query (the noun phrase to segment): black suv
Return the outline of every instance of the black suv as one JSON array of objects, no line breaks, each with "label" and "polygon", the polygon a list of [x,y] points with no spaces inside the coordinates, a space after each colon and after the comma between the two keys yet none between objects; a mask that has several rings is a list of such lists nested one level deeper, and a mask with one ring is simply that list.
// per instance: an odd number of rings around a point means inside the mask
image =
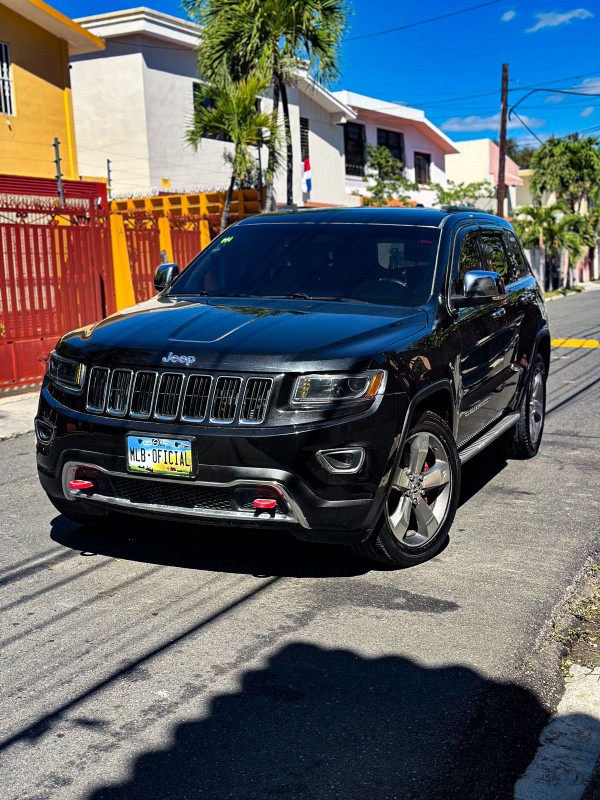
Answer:
[{"label": "black suv", "polygon": [[550,342],[543,297],[509,223],[486,213],[391,208],[307,211],[259,216],[239,222],[217,238],[180,275],[175,265],[160,266],[156,278],[158,297],[64,336],[50,358],[36,421],[38,469],[41,483],[57,509],[75,522],[103,524],[116,512],[161,519],[287,529],[300,539],[351,544],[361,555],[393,565],[412,565],[432,556],[443,546],[456,511],[462,464],[501,437],[508,454],[525,459],[536,455],[542,435]]}]

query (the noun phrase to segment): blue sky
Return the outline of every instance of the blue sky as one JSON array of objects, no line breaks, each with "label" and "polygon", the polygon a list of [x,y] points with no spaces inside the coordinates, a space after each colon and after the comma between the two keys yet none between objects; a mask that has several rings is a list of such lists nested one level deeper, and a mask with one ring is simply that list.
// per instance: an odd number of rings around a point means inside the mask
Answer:
[{"label": "blue sky", "polygon": [[[343,48],[342,78],[333,88],[344,88],[386,100],[400,101],[424,109],[431,120],[455,140],[497,136],[502,62],[510,63],[510,107],[533,86],[600,93],[600,5],[597,0],[487,0],[432,0],[418,4],[386,0],[348,0],[353,10]],[[562,135],[575,131],[600,135],[600,96],[572,96],[538,92],[521,103],[517,111],[542,140],[550,134]],[[60,11],[74,17],[133,7],[137,3],[121,0],[50,0]],[[177,0],[146,0],[151,8],[184,17]],[[417,22],[469,8],[463,13],[377,36],[366,35]],[[508,133],[524,144],[535,140],[516,120]]]}]

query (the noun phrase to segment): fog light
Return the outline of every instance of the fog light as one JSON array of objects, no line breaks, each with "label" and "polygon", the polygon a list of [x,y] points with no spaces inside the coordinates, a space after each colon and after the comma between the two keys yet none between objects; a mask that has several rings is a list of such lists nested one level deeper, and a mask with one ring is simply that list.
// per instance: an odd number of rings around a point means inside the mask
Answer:
[{"label": "fog light", "polygon": [[39,418],[34,419],[34,426],[37,438],[40,443],[45,446],[51,444],[55,437],[56,433],[56,429],[54,425],[47,420]]},{"label": "fog light", "polygon": [[317,460],[330,472],[336,474],[354,474],[360,471],[364,463],[365,457],[365,450],[361,447],[349,448],[331,450],[321,450],[316,453]]}]

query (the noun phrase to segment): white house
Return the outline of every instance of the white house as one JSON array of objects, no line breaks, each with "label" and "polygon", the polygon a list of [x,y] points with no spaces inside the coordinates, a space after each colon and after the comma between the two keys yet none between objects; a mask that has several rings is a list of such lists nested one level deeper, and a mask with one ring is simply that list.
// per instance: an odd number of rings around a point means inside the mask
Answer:
[{"label": "white house", "polygon": [[[467,140],[455,143],[460,152],[447,158],[446,165],[447,178],[455,183],[471,183],[485,181],[489,183],[491,188],[495,191],[498,184],[499,148],[495,142],[487,138],[474,140]],[[519,166],[508,156],[505,161],[506,207],[506,213],[510,213],[515,206],[521,204],[517,196],[518,188],[523,186],[523,180],[519,174]],[[495,211],[497,201],[493,198],[479,198],[477,205],[483,209]]]},{"label": "white house", "polygon": [[[80,154],[80,172],[86,176],[106,176],[109,159],[112,194],[142,194],[168,190],[177,191],[226,188],[231,172],[222,155],[233,147],[225,141],[204,138],[198,151],[194,152],[185,142],[185,133],[193,115],[195,87],[199,85],[196,52],[200,30],[194,23],[146,8],[137,8],[80,18],[80,24],[106,41],[106,48],[96,58],[93,54],[72,58],[71,67],[75,121]],[[305,201],[327,204],[344,204],[346,200],[344,177],[344,122],[357,116],[340,99],[318,85],[305,73],[299,73],[296,84],[288,89],[293,146],[297,159],[294,172],[294,201],[300,205]],[[312,191],[309,197],[302,194],[302,158],[309,158],[312,169]],[[285,202],[286,172],[282,169],[274,183],[278,202]],[[273,107],[269,97],[260,99],[265,111]],[[263,147],[262,164],[266,166],[267,152]]]},{"label": "white house", "polygon": [[369,97],[346,90],[334,92],[335,97],[356,112],[356,120],[347,122],[344,129],[345,148],[346,192],[351,195],[368,195],[368,182],[365,178],[366,156],[366,144],[384,145],[404,164],[406,177],[419,184],[419,190],[410,194],[414,200],[427,206],[431,206],[435,198],[434,192],[429,188],[432,183],[446,184],[446,157],[458,152],[457,147],[445,134],[428,120],[422,110]]}]

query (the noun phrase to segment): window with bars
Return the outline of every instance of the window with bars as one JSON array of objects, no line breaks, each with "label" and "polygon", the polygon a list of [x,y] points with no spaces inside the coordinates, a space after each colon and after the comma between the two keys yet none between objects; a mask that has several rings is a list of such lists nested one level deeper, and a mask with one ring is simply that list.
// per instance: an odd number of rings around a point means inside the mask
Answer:
[{"label": "window with bars", "polygon": [[301,153],[301,157],[302,161],[310,159],[309,144],[309,122],[308,118],[300,117],[300,135]]},{"label": "window with bars", "polygon": [[0,42],[0,113],[10,115],[14,115],[14,107],[10,67],[10,52],[8,43]]},{"label": "window with bars", "polygon": [[393,131],[377,128],[377,142],[378,146],[384,146],[390,151],[391,155],[403,164],[405,164],[404,153],[404,138],[402,133],[397,131]]},{"label": "window with bars", "polygon": [[360,177],[364,176],[366,160],[365,147],[365,126],[361,124],[351,122],[347,122],[344,126],[345,159],[346,163],[346,174]]},{"label": "window with bars", "polygon": [[431,181],[430,173],[431,161],[431,156],[425,153],[415,152],[414,156],[415,170],[415,180],[418,185],[428,185]]}]

